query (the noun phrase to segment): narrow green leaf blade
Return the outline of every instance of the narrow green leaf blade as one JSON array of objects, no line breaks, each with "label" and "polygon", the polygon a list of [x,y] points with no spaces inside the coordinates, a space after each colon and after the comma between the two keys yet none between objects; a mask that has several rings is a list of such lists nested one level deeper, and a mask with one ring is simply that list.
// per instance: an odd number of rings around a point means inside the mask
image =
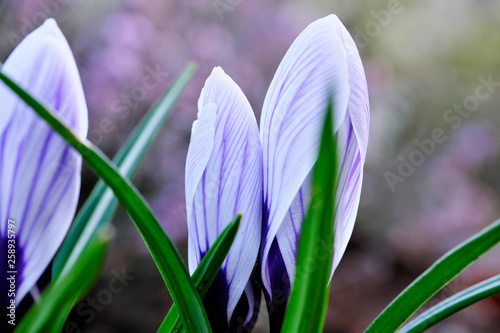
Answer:
[{"label": "narrow green leaf blade", "polygon": [[470,287],[454,295],[432,307],[421,314],[409,323],[400,329],[397,333],[418,333],[423,332],[433,326],[445,319],[458,312],[482,300],[500,293],[500,274]]},{"label": "narrow green leaf blade", "polygon": [[[230,249],[238,231],[242,215],[237,215],[229,225],[224,230],[219,236],[210,248],[191,277],[194,284],[201,298],[203,298],[220,269]],[[174,304],[168,313],[160,327],[158,332],[181,332],[185,330],[180,319],[176,305]]]},{"label": "narrow green leaf blade", "polygon": [[[303,224],[298,250],[296,275],[289,302],[285,315],[282,332],[299,332],[308,333],[321,332],[323,327],[329,292],[329,281],[332,263],[333,249],[334,210],[336,171],[336,146],[333,133],[332,103],[329,103],[321,140],[319,156],[314,169],[312,192],[312,200],[305,220]],[[325,248],[332,248],[326,256],[318,257],[318,253],[325,251],[320,249],[320,243]],[[311,269],[311,258],[314,262],[314,269]]]},{"label": "narrow green leaf blade", "polygon": [[91,167],[113,190],[118,199],[127,211],[143,238],[168,287],[172,297],[177,304],[181,318],[189,332],[211,332],[210,326],[200,298],[195,289],[180,255],[149,206],[131,181],[122,177],[113,163],[100,150],[87,140],[82,143],[78,138],[64,123],[56,113],[50,111],[23,89],[0,71],[0,79],[25,102],[71,145],[81,154],[83,158]]},{"label": "narrow green leaf blade", "polygon": [[85,249],[85,254],[79,257],[74,266],[56,282],[55,280],[43,293],[39,302],[34,304],[20,323],[15,332],[17,333],[42,332],[60,332],[65,320],[71,309],[76,303],[90,288],[98,277],[103,264],[110,241],[109,231],[107,229],[102,232],[95,234],[98,236],[92,238]]},{"label": "narrow green leaf blade", "polygon": [[[184,89],[194,73],[196,65],[190,62],[176,79],[170,88],[146,114],[121,148],[113,160],[119,168],[119,172],[126,178],[131,178],[136,172],[141,161],[151,145]],[[69,268],[80,255],[85,244],[100,226],[111,222],[118,207],[118,202],[111,189],[107,187],[103,180],[99,180],[85,203],[77,215],[73,224],[54,261],[52,272],[54,280],[60,275],[64,267]]]},{"label": "narrow green leaf blade", "polygon": [[371,324],[364,333],[385,333],[394,332],[410,318],[423,304],[461,272],[482,255],[486,253],[500,241],[500,220],[497,221],[470,238],[447,253],[438,260],[393,300]]}]

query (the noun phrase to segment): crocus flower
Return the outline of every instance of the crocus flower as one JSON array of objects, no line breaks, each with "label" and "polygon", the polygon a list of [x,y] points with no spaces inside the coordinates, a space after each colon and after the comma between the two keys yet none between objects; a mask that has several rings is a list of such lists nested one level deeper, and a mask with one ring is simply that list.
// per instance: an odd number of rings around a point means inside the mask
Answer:
[{"label": "crocus flower", "polygon": [[[261,124],[262,155],[256,155],[260,150],[260,141],[255,137],[256,127],[251,108],[242,92],[221,69],[215,69],[207,81],[200,98],[198,119],[193,128],[186,169],[186,181],[190,268],[192,272],[217,236],[236,213],[243,213],[244,223],[227,261],[204,301],[214,330],[220,332],[234,329],[235,307],[247,285],[245,301],[251,306],[251,289],[247,282],[255,262],[255,250],[260,242],[261,250],[262,284],[270,306],[271,331],[279,331],[289,295],[296,273],[297,246],[301,228],[310,200],[311,173],[317,160],[322,127],[330,95],[334,97],[334,122],[340,166],[336,191],[336,224],[334,250],[332,275],[344,252],[353,229],[360,197],[362,174],[368,138],[369,112],[366,80],[358,51],[351,37],[336,16],[332,15],[312,23],[295,41],[285,56],[276,73],[264,102]],[[251,316],[250,310],[244,318],[248,321]],[[261,180],[264,186],[260,192]],[[259,233],[261,222],[263,230]]]},{"label": "crocus flower", "polygon": [[261,127],[261,137],[263,149],[263,190],[264,206],[263,236],[261,250],[262,281],[267,299],[274,304],[270,311],[272,331],[279,331],[291,286],[297,273],[296,268],[297,245],[303,221],[310,202],[311,173],[317,159],[322,128],[329,96],[334,97],[334,126],[338,148],[339,172],[336,190],[335,215],[336,228],[334,237],[333,264],[332,274],[341,259],[351,235],[358,209],[369,128],[369,111],[367,87],[364,71],[356,45],[346,29],[334,14],[311,23],[293,43],[279,66],[266,96],[262,112]]},{"label": "crocus flower", "polygon": [[[34,286],[51,261],[67,232],[75,213],[80,189],[81,156],[75,151],[56,133],[29,107],[6,86],[0,82],[0,238],[1,254],[0,258],[2,299],[9,304],[13,298],[17,305]],[[53,19],[49,19],[39,28],[25,38],[10,55],[1,70],[17,82],[30,93],[54,110],[68,123],[82,140],[86,137],[88,124],[86,104],[77,68],[72,53],[66,40]],[[7,244],[16,244],[15,263],[7,260]],[[9,271],[15,271],[15,298],[8,292],[10,285],[6,279],[12,275]],[[9,234],[8,220],[13,220],[10,224],[14,226]]]},{"label": "crocus flower", "polygon": [[198,118],[193,124],[186,165],[186,201],[189,238],[188,242],[189,268],[192,274],[203,257],[219,235],[238,213],[243,214],[240,227],[232,247],[216,278],[204,299],[205,308],[214,332],[236,331],[250,321],[260,295],[260,288],[255,296],[254,290],[249,281],[259,251],[261,231],[262,205],[262,155],[258,127],[251,106],[241,90],[221,68],[215,68],[205,84],[198,103]]}]

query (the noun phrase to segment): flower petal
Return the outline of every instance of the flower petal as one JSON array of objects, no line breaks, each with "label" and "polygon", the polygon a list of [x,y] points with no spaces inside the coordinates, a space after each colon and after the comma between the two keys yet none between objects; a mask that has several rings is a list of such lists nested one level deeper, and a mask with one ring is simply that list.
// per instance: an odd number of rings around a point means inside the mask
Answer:
[{"label": "flower petal", "polygon": [[276,235],[276,239],[284,261],[291,286],[293,283],[296,271],[296,263],[298,242],[301,232],[303,220],[304,221],[311,199],[311,183],[312,179],[309,174],[299,191],[296,195]]},{"label": "flower petal", "polygon": [[345,251],[353,230],[358,210],[361,192],[363,176],[363,167],[365,162],[368,143],[370,118],[369,101],[367,84],[364,70],[360,55],[353,39],[347,30],[336,16],[330,16],[337,26],[346,51],[349,77],[350,92],[346,118],[337,132],[336,138],[341,162],[338,183],[336,193],[336,213],[334,249],[334,255],[331,276],[332,276]]},{"label": "flower petal", "polygon": [[317,159],[322,125],[330,93],[334,98],[334,116],[339,158],[342,163],[337,191],[337,223],[335,241],[334,269],[340,260],[351,234],[359,202],[363,166],[368,138],[369,113],[366,81],[360,57],[350,35],[334,14],[311,23],[293,44],[280,65],[265,100],[261,124],[261,135],[263,147],[264,190],[264,236],[262,243],[262,278],[268,296],[273,294],[272,285],[277,278],[272,274],[284,274],[272,268],[268,258],[275,239],[280,253],[292,284],[295,274],[297,244],[301,226],[310,202],[310,174]]},{"label": "flower petal", "polygon": [[352,37],[336,16],[332,15],[331,18],[336,21],[346,52],[348,69],[350,92],[348,106],[348,112],[351,118],[351,122],[360,150],[363,163],[366,157],[366,152],[368,144],[370,118],[369,101],[367,84],[364,70],[360,55],[356,45]]},{"label": "flower petal", "polygon": [[[18,270],[17,300],[20,301],[33,286],[50,262],[65,236],[74,216],[80,189],[81,156],[75,151],[56,133],[39,116],[4,85],[0,83],[0,99],[2,103],[0,130],[0,238],[6,239],[6,227],[8,217],[16,222],[16,243],[23,258],[17,258]],[[77,68],[69,46],[54,20],[50,19],[23,40],[7,60],[2,70],[30,92],[58,113],[75,131],[80,138],[85,138],[87,133],[87,109]]]},{"label": "flower petal", "polygon": [[194,124],[186,164],[186,199],[189,235],[189,265],[192,272],[221,232],[238,213],[243,214],[239,231],[226,260],[221,269],[225,281],[216,283],[221,290],[213,294],[226,303],[227,310],[222,311],[227,324],[249,280],[257,256],[261,233],[262,203],[262,153],[257,124],[250,105],[241,90],[221,68],[215,68],[206,82],[201,94],[198,105],[199,110],[198,119]]},{"label": "flower petal", "polygon": [[[333,261],[331,278],[345,251],[353,230],[358,210],[362,185],[364,160],[363,151],[356,136],[356,131],[350,116],[347,116],[343,124],[335,136],[338,144],[339,161],[341,161],[336,190],[335,223],[335,232]],[[366,146],[364,150],[366,153]]]},{"label": "flower petal", "polygon": [[280,65],[271,84],[264,103],[261,124],[261,136],[263,147],[264,183],[264,206],[268,220],[263,222],[267,229],[262,245],[263,284],[271,294],[269,270],[267,259],[271,245],[296,195],[316,162],[322,124],[327,106],[328,97],[332,92],[335,96],[334,115],[336,130],[346,115],[349,95],[348,72],[346,54],[334,16],[330,16],[314,22],[305,29],[293,43]]}]

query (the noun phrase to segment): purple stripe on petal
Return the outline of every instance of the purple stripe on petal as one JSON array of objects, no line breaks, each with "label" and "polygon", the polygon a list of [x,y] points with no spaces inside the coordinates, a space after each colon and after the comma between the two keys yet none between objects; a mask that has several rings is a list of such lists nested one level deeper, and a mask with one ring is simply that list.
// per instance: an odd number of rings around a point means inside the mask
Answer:
[{"label": "purple stripe on petal", "polygon": [[364,162],[356,135],[349,117],[341,128],[337,134],[337,141],[341,143],[345,148],[343,156],[341,155],[339,159],[342,163],[340,167],[336,191],[336,225],[334,247],[334,254],[332,270],[332,276],[344,253],[353,230],[359,204],[363,174],[362,169]]},{"label": "purple stripe on petal", "polygon": [[302,227],[302,223],[305,218],[303,207],[309,207],[311,199],[311,174],[310,174],[295,197],[279,229],[275,239],[277,240],[282,258],[284,262],[292,284],[294,280],[296,269],[295,265],[296,261],[298,244]]},{"label": "purple stripe on petal", "polygon": [[277,241],[287,272],[294,281],[298,236],[310,200],[302,194],[309,193],[309,175],[317,159],[322,125],[329,95],[334,96],[334,122],[337,139],[339,159],[342,163],[336,190],[336,223],[334,267],[338,264],[352,232],[360,196],[362,173],[368,139],[369,119],[368,95],[363,67],[356,46],[345,28],[335,15],[331,15],[310,24],[293,43],[279,67],[264,102],[261,124],[261,137],[263,146],[264,190],[264,215],[261,259],[263,268],[262,275],[263,284],[269,293],[272,278],[268,263],[271,247]]},{"label": "purple stripe on petal", "polygon": [[[80,186],[81,157],[61,138],[30,108],[4,85],[0,83],[0,97],[5,117],[0,122],[1,157],[0,164],[0,217],[3,221],[10,218],[17,222],[17,243],[23,250],[24,267],[16,296],[19,302],[33,286],[50,262],[62,241],[73,219],[77,204]],[[77,68],[69,46],[54,20],[50,19],[23,40],[8,58],[2,70],[37,98],[57,112],[71,127],[82,140],[86,137],[88,124],[86,104]],[[2,221],[1,237],[5,235]]]},{"label": "purple stripe on petal", "polygon": [[39,158],[38,161],[32,181],[32,185],[26,204],[21,220],[24,221],[27,219],[28,209],[30,206],[33,196],[34,193],[33,188],[37,187],[37,182],[40,177],[41,171],[41,166],[46,157],[47,148],[54,133],[55,132],[47,132],[47,135]]},{"label": "purple stripe on petal", "polygon": [[[186,199],[189,236],[188,245],[190,272],[194,271],[202,257],[224,229],[239,212],[243,215],[238,233],[226,259],[222,266],[225,276],[226,290],[219,290],[218,293],[228,295],[226,307],[217,309],[225,317],[227,325],[246,288],[256,260],[260,243],[262,207],[260,199],[262,198],[262,156],[258,128],[253,112],[242,91],[222,69],[216,67],[204,85],[198,104],[198,117],[193,127],[186,165]],[[219,282],[219,287],[211,286],[212,293],[217,294],[213,289],[225,287]],[[213,314],[215,322],[219,322],[219,315]]]},{"label": "purple stripe on petal", "polygon": [[[349,94],[348,73],[345,50],[339,37],[335,32],[337,28],[330,18],[324,18],[313,23],[302,32],[289,49],[277,71],[266,96],[263,108],[261,124],[261,137],[263,146],[264,186],[264,201],[267,205],[269,220],[264,222],[268,229],[266,237],[262,243],[262,263],[265,268],[270,248],[286,216],[293,201],[313,167],[317,157],[321,126],[327,106],[329,93],[335,93],[335,119],[337,124],[343,120],[346,114]],[[270,289],[270,278],[264,270],[262,278],[265,288]],[[290,254],[296,253],[288,246]],[[292,267],[291,263],[286,267]]]}]

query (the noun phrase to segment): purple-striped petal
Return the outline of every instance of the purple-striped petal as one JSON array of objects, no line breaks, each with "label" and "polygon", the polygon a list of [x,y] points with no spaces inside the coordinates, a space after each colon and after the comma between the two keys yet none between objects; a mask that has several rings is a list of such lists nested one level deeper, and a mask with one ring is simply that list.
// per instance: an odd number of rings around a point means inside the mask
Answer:
[{"label": "purple-striped petal", "polygon": [[[34,285],[50,262],[65,236],[74,216],[80,189],[81,156],[75,151],[34,112],[2,83],[0,87],[1,115],[0,122],[0,237],[4,242],[7,235],[7,218],[16,221],[16,243],[19,255],[16,262],[18,274],[16,298],[19,302]],[[88,122],[86,105],[79,75],[72,53],[66,40],[53,19],[49,19],[39,28],[25,38],[8,58],[2,70],[32,94],[57,112],[75,131],[80,138],[86,138]]]},{"label": "purple-striped petal", "polygon": [[340,169],[336,191],[335,231],[333,261],[331,277],[339,263],[345,251],[353,230],[357,214],[360,199],[363,174],[364,157],[363,148],[366,153],[366,147],[362,147],[356,135],[350,112],[336,135],[340,165]]},{"label": "purple-striped petal", "polygon": [[[279,67],[264,102],[261,125],[261,136],[263,148],[264,191],[264,228],[261,257],[263,282],[267,295],[272,298],[275,287],[283,282],[292,283],[295,276],[297,245],[303,220],[310,201],[311,171],[316,161],[322,127],[329,95],[334,96],[334,124],[337,137],[339,159],[342,163],[337,190],[335,245],[333,271],[340,260],[352,232],[360,196],[362,173],[368,138],[369,114],[367,88],[362,64],[356,47],[350,35],[334,14],[310,24],[293,43]],[[280,266],[286,266],[286,273]]]},{"label": "purple-striped petal", "polygon": [[186,198],[189,239],[189,269],[193,272],[207,251],[219,235],[238,213],[243,214],[238,234],[216,280],[205,298],[207,312],[213,327],[227,328],[232,315],[247,285],[257,257],[261,233],[262,203],[262,152],[257,124],[253,112],[249,103],[241,90],[221,68],[215,68],[205,84],[198,103],[198,118],[193,125],[186,165]]}]

